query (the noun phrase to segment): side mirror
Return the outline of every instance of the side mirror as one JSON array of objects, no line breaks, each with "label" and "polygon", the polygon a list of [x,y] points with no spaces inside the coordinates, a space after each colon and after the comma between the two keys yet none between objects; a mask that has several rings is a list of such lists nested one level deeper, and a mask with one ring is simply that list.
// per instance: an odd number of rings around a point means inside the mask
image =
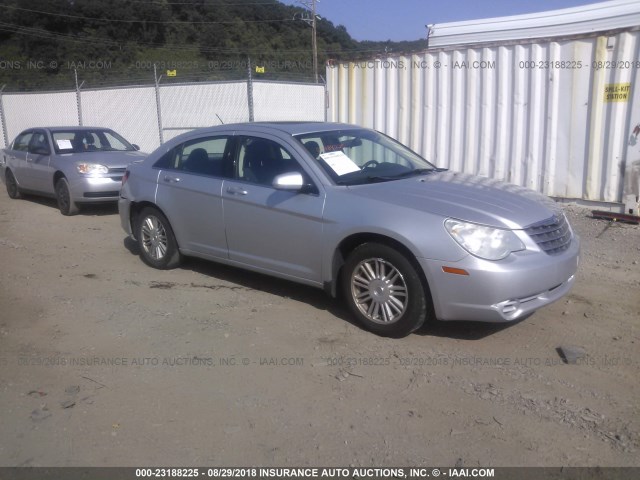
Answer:
[{"label": "side mirror", "polygon": [[140,149],[140,147],[136,144],[132,144],[132,147],[137,151],[141,150]]},{"label": "side mirror", "polygon": [[272,183],[273,188],[280,190],[300,192],[301,193],[312,193],[317,192],[316,188],[312,185],[306,184],[303,175],[298,172],[288,172],[276,176]]},{"label": "side mirror", "polygon": [[300,173],[296,172],[288,172],[276,176],[273,181],[272,185],[275,189],[291,191],[298,191],[302,189],[304,185],[304,181],[303,177]]}]

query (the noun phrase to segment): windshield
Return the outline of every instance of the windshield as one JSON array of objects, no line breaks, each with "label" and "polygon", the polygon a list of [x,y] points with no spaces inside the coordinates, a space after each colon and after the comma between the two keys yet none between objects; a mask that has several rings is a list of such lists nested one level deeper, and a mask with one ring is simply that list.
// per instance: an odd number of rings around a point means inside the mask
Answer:
[{"label": "windshield", "polygon": [[58,131],[52,132],[53,141],[55,150],[57,154],[66,153],[104,152],[107,151],[135,151],[134,147],[118,134],[112,131],[99,129],[93,130],[78,130]]},{"label": "windshield", "polygon": [[350,129],[301,134],[295,136],[306,148],[328,174],[337,184],[346,185],[354,185],[375,182],[395,180],[411,176],[425,174],[439,169],[406,147],[394,140],[376,131],[365,129]]}]

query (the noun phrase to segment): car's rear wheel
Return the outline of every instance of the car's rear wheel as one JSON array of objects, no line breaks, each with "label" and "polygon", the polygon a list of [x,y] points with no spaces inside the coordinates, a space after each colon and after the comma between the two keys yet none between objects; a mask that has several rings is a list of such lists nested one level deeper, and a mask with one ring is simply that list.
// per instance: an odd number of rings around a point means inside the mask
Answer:
[{"label": "car's rear wheel", "polygon": [[379,335],[394,337],[403,337],[418,329],[427,319],[429,298],[416,268],[407,257],[390,246],[376,243],[366,243],[356,248],[348,257],[342,270],[342,285],[344,296],[351,310],[365,328]]},{"label": "car's rear wheel", "polygon": [[146,207],[140,213],[137,218],[136,225],[136,235],[141,259],[147,264],[158,269],[169,269],[177,267],[181,261],[181,257],[175,236],[167,219],[161,212],[154,208]]},{"label": "car's rear wheel", "polygon": [[72,200],[68,182],[66,178],[62,177],[55,183],[55,191],[58,208],[63,215],[67,216],[76,215],[79,211],[79,206]]},{"label": "car's rear wheel", "polygon": [[8,195],[11,199],[18,199],[22,197],[21,191],[13,174],[8,168],[5,175],[5,184]]}]

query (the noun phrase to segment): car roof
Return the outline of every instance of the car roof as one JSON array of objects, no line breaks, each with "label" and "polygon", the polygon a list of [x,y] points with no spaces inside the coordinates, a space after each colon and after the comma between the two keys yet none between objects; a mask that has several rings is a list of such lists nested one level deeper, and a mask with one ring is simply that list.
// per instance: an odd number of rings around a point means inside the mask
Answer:
[{"label": "car roof", "polygon": [[247,132],[253,131],[258,132],[275,131],[292,135],[308,133],[348,129],[358,129],[363,127],[355,125],[342,123],[328,122],[314,122],[292,121],[284,121],[280,122],[252,122],[229,124],[225,124],[213,127],[205,127],[202,131],[210,130],[213,132],[222,128],[229,129],[237,128]]},{"label": "car roof", "polygon": [[68,131],[94,131],[98,130],[109,131],[114,131],[107,127],[101,127],[79,126],[58,126],[56,127],[30,127],[25,129],[20,132],[21,134],[27,132],[38,130],[47,130],[51,132]]},{"label": "car roof", "polygon": [[[278,121],[274,122],[250,122],[227,124],[209,127],[205,127],[197,129],[204,133],[208,131],[214,132],[221,129],[237,128],[247,132],[254,131],[256,132],[275,131],[291,135],[348,129],[358,129],[363,127],[351,124],[332,122],[289,121]],[[51,126],[49,127],[33,127],[23,130],[23,132],[35,130],[48,130],[51,132],[68,131],[113,130],[107,127],[89,126]]]},{"label": "car roof", "polygon": [[76,126],[59,126],[55,127],[42,127],[40,128],[49,130],[53,132],[60,131],[67,131],[71,130],[78,131],[101,130],[111,130],[110,128],[106,127]]}]

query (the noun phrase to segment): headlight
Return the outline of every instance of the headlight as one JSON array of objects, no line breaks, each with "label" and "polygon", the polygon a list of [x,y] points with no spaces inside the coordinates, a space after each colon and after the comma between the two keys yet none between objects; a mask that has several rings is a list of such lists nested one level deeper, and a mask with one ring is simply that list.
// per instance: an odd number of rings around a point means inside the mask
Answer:
[{"label": "headlight", "polygon": [[83,163],[77,163],[77,169],[78,173],[85,174],[104,174],[108,173],[108,167],[99,164]]},{"label": "headlight", "polygon": [[512,252],[520,251],[525,249],[524,245],[513,231],[474,224],[448,218],[445,222],[445,227],[451,236],[460,246],[473,255],[489,260],[499,260],[505,258]]}]

